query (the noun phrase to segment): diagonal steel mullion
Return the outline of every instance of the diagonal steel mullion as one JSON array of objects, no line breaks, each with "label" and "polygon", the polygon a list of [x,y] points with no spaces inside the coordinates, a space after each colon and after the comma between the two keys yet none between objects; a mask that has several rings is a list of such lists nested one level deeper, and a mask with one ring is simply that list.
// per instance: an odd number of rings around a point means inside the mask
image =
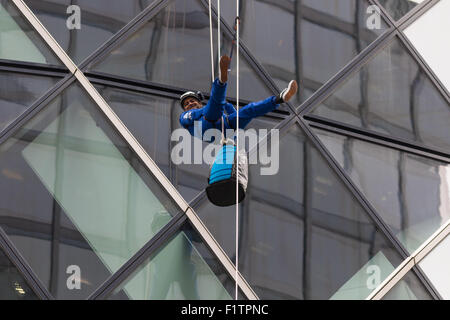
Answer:
[{"label": "diagonal steel mullion", "polygon": [[46,107],[49,102],[58,96],[61,92],[75,81],[75,76],[69,74],[60,81],[29,107],[25,111],[3,130],[0,133],[0,144],[2,144],[7,140],[15,133],[30,119],[39,112]]},{"label": "diagonal steel mullion", "polygon": [[147,7],[114,35],[108,40],[104,43],[95,51],[84,60],[80,64],[78,68],[84,72],[91,66],[95,64],[100,61],[103,57],[110,53],[114,48],[140,28],[144,25],[153,17],[157,14],[169,4],[173,0],[156,0]]},{"label": "diagonal steel mullion", "polygon": [[396,36],[397,32],[395,28],[387,29],[387,30],[355,57],[343,68],[334,76],[327,81],[323,86],[312,95],[303,103],[297,107],[296,113],[301,116],[302,116],[310,112],[327,98],[348,79],[352,76],[352,74],[356,71],[374,56],[379,51],[388,45],[392,39]]},{"label": "diagonal steel mullion", "polygon": [[395,23],[395,27],[399,29],[403,29],[405,28],[414,22],[418,19],[433,6],[438,2],[442,0],[424,0],[406,14]]},{"label": "diagonal steel mullion", "polygon": [[404,246],[400,242],[390,228],[384,221],[363,194],[356,186],[351,179],[337,162],[332,155],[322,143],[320,140],[311,129],[305,120],[298,116],[297,121],[300,126],[304,131],[310,141],[322,155],[333,170],[355,198],[378,228],[386,237],[397,251],[402,258],[405,259],[409,256],[408,252]]},{"label": "diagonal steel mullion", "polygon": [[[352,180],[337,162],[331,154],[312,130],[304,119],[298,117],[299,124],[303,125],[305,131],[308,136],[325,158],[330,165],[330,166],[338,175],[353,195],[363,207],[377,227],[380,232],[384,235],[397,251],[404,261],[409,258],[410,254],[398,239],[395,234],[389,226],[378,213],[365,196],[353,182]],[[421,282],[433,297],[440,297],[433,285],[428,280],[423,274],[419,273],[418,277]]]},{"label": "diagonal steel mullion", "polygon": [[130,276],[150,257],[161,248],[165,246],[173,235],[179,230],[188,219],[185,212],[180,212],[171,219],[167,225],[166,225],[160,230],[137,252],[121,267],[113,274],[87,298],[90,300],[105,299]]},{"label": "diagonal steel mullion", "polygon": [[390,27],[395,27],[395,21],[387,11],[384,7],[384,6],[380,4],[378,0],[368,0],[370,3],[376,6],[380,9],[381,14],[389,26]]}]

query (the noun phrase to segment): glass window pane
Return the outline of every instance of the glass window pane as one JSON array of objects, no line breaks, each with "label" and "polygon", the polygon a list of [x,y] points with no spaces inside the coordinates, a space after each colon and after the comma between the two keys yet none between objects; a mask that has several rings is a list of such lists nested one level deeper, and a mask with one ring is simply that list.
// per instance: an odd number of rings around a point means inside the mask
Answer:
[{"label": "glass window pane", "polygon": [[[384,21],[380,20],[379,28],[369,30],[366,23],[361,23],[368,20],[371,15],[367,14],[368,0],[311,0],[277,1],[245,0],[241,1],[242,31],[241,37],[246,45],[282,90],[290,80],[295,79],[299,82],[300,88],[297,97],[292,100],[292,104],[297,106],[308,98],[381,34],[385,31],[386,25]],[[233,25],[236,12],[234,1],[221,1],[221,7],[224,15],[229,25]]]},{"label": "glass window pane", "polygon": [[[0,223],[15,245],[53,295],[57,298],[65,299],[86,297],[122,265],[159,231],[162,226],[153,224],[154,217],[175,215],[179,210],[168,195],[138,160],[126,143],[111,126],[99,109],[77,83],[68,88],[0,147],[0,199],[2,206]],[[67,285],[69,279],[68,268],[81,273],[81,288],[76,290]]]},{"label": "glass window pane", "polygon": [[[97,89],[152,158],[176,187],[181,194],[187,201],[191,200],[206,188],[210,169],[209,165],[204,161],[199,164],[194,164],[194,152],[192,152],[189,163],[176,164],[179,159],[172,155],[173,148],[186,141],[182,140],[171,141],[171,136],[174,131],[181,128],[179,120],[182,111],[178,100],[170,99],[148,94],[139,93],[127,90],[97,85]],[[247,127],[247,131],[254,129],[258,136],[264,136],[263,129],[267,131],[279,124],[279,120],[268,117],[262,117],[253,120]],[[192,137],[189,143],[191,150],[196,150],[194,145],[198,139]],[[246,151],[257,144],[249,139],[246,146]],[[202,154],[209,145],[205,141],[201,146]]]},{"label": "glass window pane", "polygon": [[[172,0],[166,7],[139,30],[116,48],[103,60],[92,68],[96,71],[141,80],[161,83],[169,86],[209,92],[211,85],[211,75],[209,17],[207,9],[197,0]],[[247,100],[258,100],[272,94],[259,77],[244,60],[240,58],[240,99]],[[229,80],[228,94],[231,98],[236,96],[236,72],[235,68],[236,58],[233,58]],[[222,54],[230,54],[231,46],[231,40],[222,35]],[[217,36],[217,28],[212,32]],[[216,65],[215,70],[217,75],[218,69]]]},{"label": "glass window pane", "polygon": [[186,224],[182,231],[177,232],[168,242],[148,259],[129,277],[116,289],[110,299],[157,300],[230,300],[234,295],[234,283],[221,264],[207,248],[198,234],[190,225]]},{"label": "glass window pane", "polygon": [[26,282],[23,277],[2,250],[0,250],[0,300],[34,300],[39,298],[36,295],[31,289]]},{"label": "glass window pane", "polygon": [[125,1],[121,0],[80,0],[75,2],[64,0],[25,0],[25,2],[66,52],[77,64],[81,62],[123,27],[150,4],[155,0],[129,0]]},{"label": "glass window pane", "polygon": [[450,19],[448,19],[450,8],[450,1],[439,1],[430,9],[404,31],[407,36],[417,50],[441,81],[448,91],[450,91],[450,66],[448,56],[448,52],[450,52],[450,42],[443,38],[443,30],[450,30]]},{"label": "glass window pane", "polygon": [[[249,184],[245,200],[240,206],[240,231],[239,270],[261,299],[365,299],[376,286],[371,279],[374,270],[381,281],[391,273],[401,260],[395,251],[369,218],[366,213],[328,165],[322,156],[304,135],[295,123],[277,144],[276,140],[270,143],[269,154],[279,154],[279,164],[273,157],[270,164],[274,170],[274,175],[263,175],[260,169],[270,165],[250,165]],[[219,208],[205,200],[194,208],[203,221],[233,261],[235,254],[235,207]]]},{"label": "glass window pane", "polygon": [[38,76],[34,75],[19,73],[14,73],[0,70],[0,131],[4,129],[29,107],[41,96],[54,85],[55,85],[59,78]]},{"label": "glass window pane", "polygon": [[416,143],[445,150],[450,150],[450,131],[447,126],[450,121],[450,109],[445,99],[439,92],[407,51],[398,38],[395,39],[357,72],[320,105],[314,110],[313,114],[347,124]]},{"label": "glass window pane", "polygon": [[388,12],[395,20],[398,20],[423,1],[424,0],[379,0],[379,2]]},{"label": "glass window pane", "polygon": [[450,218],[449,201],[449,186],[450,164],[422,157],[351,138],[320,130],[314,130],[323,143],[384,220],[411,254],[442,225]]},{"label": "glass window pane", "polygon": [[15,6],[12,1],[6,0],[0,0],[0,58],[3,59],[16,60],[37,63],[57,65],[62,65],[57,58],[46,45],[42,39],[32,27],[22,16]]},{"label": "glass window pane", "polygon": [[[443,298],[450,301],[450,279],[449,275],[450,255],[450,237],[447,237],[422,260],[419,264],[422,269],[425,273],[428,278]],[[447,209],[450,202],[447,198]],[[450,173],[447,179],[450,180]]]},{"label": "glass window pane", "polygon": [[413,271],[409,271],[381,300],[433,300],[432,296],[429,293],[424,286],[420,281]]}]

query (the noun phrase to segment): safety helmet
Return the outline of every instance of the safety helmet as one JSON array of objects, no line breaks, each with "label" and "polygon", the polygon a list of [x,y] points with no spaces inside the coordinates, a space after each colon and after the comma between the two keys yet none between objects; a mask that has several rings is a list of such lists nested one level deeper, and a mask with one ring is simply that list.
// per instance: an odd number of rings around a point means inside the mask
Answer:
[{"label": "safety helmet", "polygon": [[204,99],[204,97],[201,91],[194,92],[192,91],[188,91],[186,92],[180,96],[180,104],[182,109],[184,110],[183,104],[185,99],[192,97],[198,100],[199,100],[200,104]]}]

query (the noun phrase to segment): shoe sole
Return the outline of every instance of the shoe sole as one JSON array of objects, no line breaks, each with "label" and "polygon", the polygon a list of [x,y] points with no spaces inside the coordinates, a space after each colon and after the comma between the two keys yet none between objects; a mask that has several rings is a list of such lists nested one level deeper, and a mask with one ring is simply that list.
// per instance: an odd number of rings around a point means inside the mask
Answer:
[{"label": "shoe sole", "polygon": [[298,85],[296,81],[295,80],[291,80],[289,84],[283,95],[283,101],[287,102],[288,101],[295,95],[298,89]]}]

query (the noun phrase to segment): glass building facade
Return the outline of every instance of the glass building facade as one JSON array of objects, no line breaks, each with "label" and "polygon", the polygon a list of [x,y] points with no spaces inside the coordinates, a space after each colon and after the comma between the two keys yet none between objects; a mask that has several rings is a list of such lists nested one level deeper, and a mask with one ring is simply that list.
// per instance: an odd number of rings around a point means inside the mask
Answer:
[{"label": "glass building facade", "polygon": [[[249,165],[249,184],[245,200],[239,206],[239,229],[235,224],[235,207],[216,207],[208,201],[205,191],[210,167],[205,163],[188,164],[177,161],[172,133],[181,128],[179,96],[187,90],[201,90],[208,98],[211,85],[209,0],[0,0],[0,299],[193,299],[234,299],[237,280],[239,299],[407,299],[450,299],[450,280],[447,270],[450,260],[450,72],[445,54],[449,48],[441,33],[446,29],[450,8],[446,0],[240,0],[240,106],[279,93],[292,78],[299,82],[300,90],[290,102],[250,123],[246,130],[265,130],[266,138],[246,141],[250,158],[262,149],[279,150],[276,174],[261,174],[269,165],[261,162]],[[213,62],[233,49],[236,1],[221,1],[220,48],[216,47],[219,28],[217,0],[212,1]],[[231,66],[227,100],[237,103],[235,57]],[[202,153],[211,146],[192,139]],[[236,231],[239,239],[238,253],[235,245]],[[239,274],[234,273],[237,254]]]}]

